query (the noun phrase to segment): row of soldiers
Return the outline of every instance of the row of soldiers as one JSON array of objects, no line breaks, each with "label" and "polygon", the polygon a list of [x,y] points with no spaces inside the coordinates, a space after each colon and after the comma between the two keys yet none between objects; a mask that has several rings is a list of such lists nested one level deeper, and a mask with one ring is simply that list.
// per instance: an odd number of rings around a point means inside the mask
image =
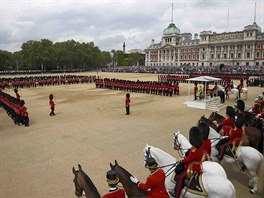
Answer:
[{"label": "row of soldiers", "polygon": [[179,84],[178,82],[174,83],[166,83],[151,81],[138,81],[140,80],[135,81],[118,79],[113,79],[106,78],[102,79],[97,79],[95,80],[96,88],[104,88],[116,90],[131,92],[145,93],[149,94],[153,94],[166,96],[179,95],[180,90],[179,88]]},{"label": "row of soldiers", "polygon": [[56,75],[54,76],[34,76],[24,77],[4,78],[0,78],[0,89],[5,89],[6,87],[13,88],[22,88],[26,87],[28,88],[32,87],[58,85],[73,84],[88,83],[92,83],[95,81],[96,77],[97,76],[78,75]]},{"label": "row of soldiers", "polygon": [[27,128],[29,125],[29,118],[27,109],[25,106],[25,101],[18,98],[16,98],[2,91],[0,91],[0,107],[4,109],[6,112],[12,119],[16,125],[25,125]]}]

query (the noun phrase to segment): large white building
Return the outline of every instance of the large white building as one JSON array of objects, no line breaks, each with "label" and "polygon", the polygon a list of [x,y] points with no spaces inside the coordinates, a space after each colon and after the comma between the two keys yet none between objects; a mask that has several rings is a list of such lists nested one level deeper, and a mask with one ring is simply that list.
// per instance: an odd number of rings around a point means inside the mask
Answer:
[{"label": "large white building", "polygon": [[172,21],[164,31],[160,42],[155,44],[153,39],[151,44],[145,51],[145,66],[179,66],[183,65],[198,66],[218,66],[223,65],[236,66],[243,66],[247,65],[251,66],[260,65],[264,65],[264,32],[262,32],[260,27],[255,21],[252,25],[248,25],[241,31],[218,33],[210,31],[201,31],[199,37],[196,33],[193,38],[191,33],[181,33]]}]

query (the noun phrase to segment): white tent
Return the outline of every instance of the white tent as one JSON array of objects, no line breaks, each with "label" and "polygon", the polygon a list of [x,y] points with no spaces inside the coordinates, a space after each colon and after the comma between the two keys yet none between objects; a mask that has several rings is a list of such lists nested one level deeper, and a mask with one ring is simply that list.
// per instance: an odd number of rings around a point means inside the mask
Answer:
[{"label": "white tent", "polygon": [[[187,102],[186,102],[188,106],[192,107],[205,109],[207,105],[205,104],[211,99],[207,100],[205,96],[204,100],[203,101],[199,101],[198,103],[198,101],[190,100],[190,84],[189,82],[188,91],[188,98]],[[210,82],[213,82],[221,80],[220,78],[217,78],[209,76],[200,76],[196,77],[187,79],[186,80],[190,82],[205,82],[206,84]],[[206,88],[205,90],[205,95],[206,97]]]},{"label": "white tent", "polygon": [[192,78],[188,79],[185,80],[189,81],[193,81],[206,82],[212,82],[222,80],[219,78],[217,78],[209,76],[201,76]]}]

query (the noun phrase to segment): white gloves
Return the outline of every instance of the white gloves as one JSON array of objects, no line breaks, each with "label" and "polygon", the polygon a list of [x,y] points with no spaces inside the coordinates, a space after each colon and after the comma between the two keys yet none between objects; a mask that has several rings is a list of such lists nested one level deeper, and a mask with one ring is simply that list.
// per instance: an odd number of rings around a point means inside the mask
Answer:
[{"label": "white gloves", "polygon": [[136,184],[139,183],[138,179],[135,177],[131,176],[130,179],[132,182]]}]

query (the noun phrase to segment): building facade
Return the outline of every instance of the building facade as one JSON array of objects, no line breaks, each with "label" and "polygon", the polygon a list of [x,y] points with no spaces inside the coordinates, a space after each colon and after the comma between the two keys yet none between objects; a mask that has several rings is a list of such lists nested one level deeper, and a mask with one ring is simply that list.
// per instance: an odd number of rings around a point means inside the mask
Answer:
[{"label": "building facade", "polygon": [[155,43],[153,39],[151,45],[145,50],[145,66],[183,66],[185,65],[196,66],[253,66],[264,65],[264,32],[261,32],[260,26],[255,22],[251,25],[245,26],[243,31],[218,33],[210,31],[201,31],[199,37],[196,33],[193,38],[191,33],[181,33],[172,21],[164,31],[160,43]]}]

